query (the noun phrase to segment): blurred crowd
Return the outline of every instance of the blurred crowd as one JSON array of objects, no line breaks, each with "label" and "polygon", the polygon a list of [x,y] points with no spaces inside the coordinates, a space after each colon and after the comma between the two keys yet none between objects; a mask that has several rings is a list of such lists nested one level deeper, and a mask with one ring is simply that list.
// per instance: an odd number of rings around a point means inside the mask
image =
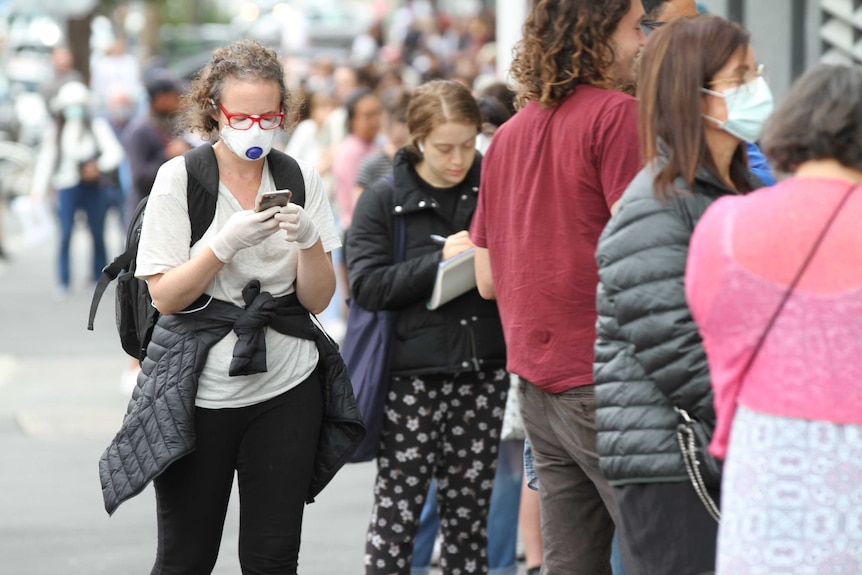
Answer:
[{"label": "blurred crowd", "polygon": [[[88,281],[121,246],[103,247],[105,218],[114,207],[123,227],[145,189],[149,189],[158,164],[202,142],[199,134],[177,133],[174,116],[186,85],[197,70],[176,70],[167,54],[155,54],[142,61],[120,36],[94,49],[89,64],[89,82],[84,78],[69,46],[59,44],[50,53],[51,72],[25,96],[27,112],[5,138],[32,149],[32,160],[17,169],[26,175],[0,192],[6,199],[17,198],[15,210],[28,239],[36,239],[50,233],[52,212],[59,214],[61,240],[56,293],[63,298],[71,283],[66,254],[75,211],[87,211],[88,226],[95,246]],[[456,79],[478,95],[508,99],[507,88],[497,80],[495,61],[495,19],[492,10],[461,16],[435,11],[426,0],[414,0],[389,13],[375,4],[367,9],[375,15],[369,28],[343,50],[309,50],[309,38],[299,40],[289,35],[288,25],[279,40],[287,84],[303,103],[295,109],[290,128],[279,135],[275,146],[312,163],[320,172],[342,228],[349,225],[360,159],[376,150],[391,158],[403,142],[404,118],[410,90],[432,78]],[[59,181],[51,168],[62,164],[62,130],[71,130],[80,121],[97,136],[93,152],[102,157],[97,201],[79,193],[61,206],[62,190],[72,187],[69,179]],[[138,135],[143,123],[155,132],[143,150]],[[0,226],[0,258],[8,256]],[[360,178],[360,188],[378,174],[373,171]],[[61,88],[68,83],[84,84],[60,95]],[[513,113],[512,102],[503,102]],[[368,97],[357,99],[364,91]]]}]

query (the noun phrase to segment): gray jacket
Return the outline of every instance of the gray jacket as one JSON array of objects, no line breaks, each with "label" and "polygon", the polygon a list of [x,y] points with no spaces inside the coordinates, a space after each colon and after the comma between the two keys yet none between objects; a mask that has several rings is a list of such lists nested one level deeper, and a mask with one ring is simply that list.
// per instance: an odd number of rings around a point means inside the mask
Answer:
[{"label": "gray jacket", "polygon": [[[626,190],[615,213],[599,239],[596,256],[599,272],[597,296],[597,340],[595,345],[594,378],[596,385],[598,448],[601,469],[612,484],[682,481],[688,480],[676,438],[676,430],[679,420],[672,406],[677,405],[713,428],[715,419],[707,360],[698,331],[686,302],[684,280],[689,243],[694,227],[707,208],[722,195],[734,193],[702,166],[697,173],[693,193],[680,178],[674,184],[683,193],[664,202],[655,197],[653,190],[655,168],[648,166],[639,173]],[[761,183],[752,177],[751,184],[758,188]]]}]

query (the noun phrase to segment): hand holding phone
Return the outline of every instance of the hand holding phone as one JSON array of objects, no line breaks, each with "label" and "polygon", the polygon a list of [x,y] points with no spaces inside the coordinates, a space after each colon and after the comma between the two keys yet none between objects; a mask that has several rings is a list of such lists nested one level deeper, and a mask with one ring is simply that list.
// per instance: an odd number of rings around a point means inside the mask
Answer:
[{"label": "hand holding phone", "polygon": [[214,254],[220,261],[227,263],[240,251],[258,244],[269,237],[279,229],[279,221],[274,217],[279,208],[272,207],[261,213],[250,210],[242,210],[233,214],[210,242],[209,246]]},{"label": "hand holding phone", "polygon": [[292,197],[292,192],[289,190],[277,190],[277,191],[262,193],[257,199],[255,207],[255,212],[260,212],[276,206],[283,207],[288,205]]}]

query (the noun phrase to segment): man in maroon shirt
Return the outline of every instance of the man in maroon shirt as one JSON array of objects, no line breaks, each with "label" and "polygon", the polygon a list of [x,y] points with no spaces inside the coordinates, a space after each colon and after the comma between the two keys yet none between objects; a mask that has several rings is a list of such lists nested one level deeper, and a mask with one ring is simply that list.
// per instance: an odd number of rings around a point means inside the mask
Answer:
[{"label": "man in maroon shirt", "polygon": [[523,41],[512,65],[513,78],[519,84],[521,110],[497,131],[483,163],[479,203],[470,231],[476,249],[476,271],[480,294],[487,298],[497,298],[506,338],[509,370],[520,377],[521,410],[532,447],[539,484],[544,544],[543,574],[610,575],[609,559],[616,512],[609,485],[599,470],[596,450],[595,407],[592,368],[595,335],[597,270],[594,258],[597,241],[614,205],[640,167],[636,100],[632,97],[637,57],[646,40],[639,24],[644,14],[640,0],[537,0],[525,24]]}]

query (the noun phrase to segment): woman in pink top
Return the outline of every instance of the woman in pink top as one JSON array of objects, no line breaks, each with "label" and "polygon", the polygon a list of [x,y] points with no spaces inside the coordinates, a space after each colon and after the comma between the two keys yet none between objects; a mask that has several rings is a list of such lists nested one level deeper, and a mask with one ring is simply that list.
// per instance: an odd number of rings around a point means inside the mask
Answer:
[{"label": "woman in pink top", "polygon": [[335,153],[333,171],[335,178],[335,198],[339,220],[342,230],[347,230],[350,226],[355,200],[356,178],[361,161],[369,154],[378,150],[380,145],[377,139],[381,127],[382,117],[382,107],[378,97],[371,89],[361,88],[353,92],[346,102],[348,135],[338,146]]},{"label": "woman in pink top", "polygon": [[[382,107],[378,96],[368,88],[357,88],[348,98],[345,103],[348,134],[338,146],[334,154],[332,171],[335,179],[334,196],[338,223],[343,234],[344,242],[341,255],[336,264],[337,275],[340,288],[345,296],[349,296],[349,284],[346,265],[347,258],[346,247],[346,236],[351,224],[356,197],[355,190],[359,166],[363,159],[380,148],[377,138],[381,127],[382,115]],[[342,307],[342,318],[346,313],[346,307]]]},{"label": "woman in pink top", "polygon": [[[686,278],[686,295],[708,353],[718,426],[709,450],[725,459],[717,574],[862,574],[862,306],[862,190],[853,189],[862,179],[862,73],[858,69],[823,65],[802,76],[770,121],[761,143],[777,171],[794,174],[792,178],[750,196],[722,198],[712,205],[698,224],[691,243]],[[847,199],[746,372],[746,368],[768,323],[829,219],[849,192]]]}]

